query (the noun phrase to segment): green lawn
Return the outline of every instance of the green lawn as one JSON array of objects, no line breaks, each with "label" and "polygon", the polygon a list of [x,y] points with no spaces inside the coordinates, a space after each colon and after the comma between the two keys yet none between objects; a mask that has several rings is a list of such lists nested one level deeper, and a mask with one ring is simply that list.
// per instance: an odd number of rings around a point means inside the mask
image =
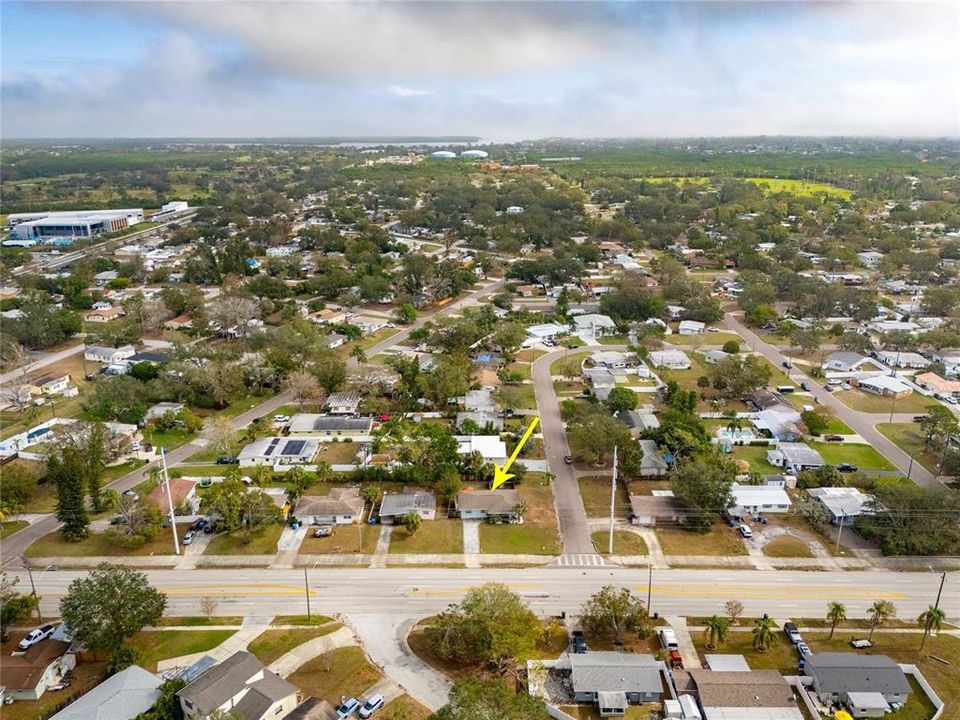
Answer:
[{"label": "green lawn", "polygon": [[344,647],[332,651],[309,661],[286,679],[291,683],[303,689],[304,693],[328,702],[334,707],[339,704],[341,695],[356,697],[381,678],[381,673],[367,661],[361,648],[357,647]]},{"label": "green lawn", "polygon": [[315,627],[288,629],[268,629],[256,637],[248,646],[248,651],[255,655],[264,665],[268,665],[294,648],[312,639],[329,634],[342,627],[338,622],[321,627]]},{"label": "green lawn", "polygon": [[317,458],[331,465],[343,464],[348,465],[358,463],[357,454],[360,449],[360,444],[355,442],[325,442],[320,444],[320,451]]},{"label": "green lawn", "polygon": [[310,625],[324,625],[333,621],[333,618],[327,616],[315,614],[311,614],[309,618],[305,615],[279,615],[274,617],[272,625],[299,625],[303,626]]},{"label": "green lawn", "polygon": [[28,525],[27,521],[17,520],[0,522],[0,539],[5,538],[22,529]]},{"label": "green lawn", "polygon": [[140,655],[138,663],[153,673],[159,661],[211,650],[233,635],[237,631],[224,629],[205,629],[203,630],[177,630],[143,631],[136,634],[129,643]]},{"label": "green lawn", "polygon": [[390,554],[412,553],[417,554],[458,554],[463,552],[463,533],[462,524],[459,520],[441,519],[423,521],[418,531],[412,535],[402,526],[395,527],[392,533],[389,550]]},{"label": "green lawn", "polygon": [[300,547],[300,553],[309,555],[320,554],[371,554],[375,551],[380,532],[380,525],[363,525],[342,525],[334,526],[333,534],[327,537],[315,538],[309,527],[307,535]]},{"label": "green lawn", "polygon": [[[743,631],[738,629],[729,633],[726,642],[720,645],[717,650],[711,652],[726,654],[741,654],[745,657],[748,664],[752,670],[774,669],[784,674],[796,674],[798,656],[793,646],[787,641],[777,627],[773,641],[769,649],[763,653],[757,652],[753,646],[753,635],[749,630]],[[692,638],[698,653],[703,660],[705,640],[702,632],[692,632]],[[804,634],[805,640],[808,635]]]},{"label": "green lawn", "polygon": [[509,372],[518,374],[523,380],[530,380],[532,377],[531,368],[529,363],[521,363],[515,362],[507,365],[506,368]]},{"label": "green lawn", "polygon": [[706,332],[695,335],[680,335],[675,333],[665,337],[665,342],[674,345],[688,345],[721,346],[726,342],[731,340],[739,342],[743,351],[745,340],[733,332],[724,332],[708,333]]},{"label": "green lawn", "polygon": [[[648,548],[642,537],[635,533],[621,530],[614,530],[614,537],[613,554],[627,556],[648,554]],[[595,546],[602,554],[606,554],[609,547],[609,531],[601,531],[592,533],[591,538]]]},{"label": "green lawn", "polygon": [[[581,497],[588,517],[609,517],[611,498],[611,477],[580,477],[578,481]],[[622,483],[617,483],[615,497],[615,517],[626,518],[630,510],[629,499],[626,488]]]},{"label": "green lawn", "polygon": [[734,446],[732,449],[732,457],[735,459],[742,459],[747,461],[750,465],[751,470],[758,471],[767,474],[775,473],[781,470],[767,461],[767,452],[774,446]]},{"label": "green lawn", "polygon": [[559,554],[560,550],[559,533],[552,491],[543,475],[536,473],[530,473],[518,489],[527,508],[523,524],[512,524],[494,525],[483,522],[480,526],[480,542],[482,552],[494,554],[527,554],[550,555]]},{"label": "green lawn", "polygon": [[828,418],[827,427],[824,434],[829,434],[848,435],[855,434],[853,430],[848,425],[838,418]]},{"label": "green lawn", "polygon": [[273,396],[269,393],[265,393],[261,395],[249,395],[241,399],[233,401],[228,407],[217,412],[218,415],[222,415],[226,417],[233,418],[238,416],[267,401]]},{"label": "green lawn", "polygon": [[111,466],[105,468],[101,476],[101,481],[103,485],[107,485],[147,464],[147,460],[134,459],[126,462]]},{"label": "green lawn", "polygon": [[182,626],[199,627],[213,625],[241,625],[243,618],[240,616],[219,616],[213,615],[209,617],[200,616],[164,617],[157,623],[157,627]]},{"label": "green lawn", "polygon": [[894,402],[892,398],[882,397],[865,393],[856,389],[851,390],[834,392],[834,396],[839,399],[850,408],[863,412],[882,414],[889,414],[892,408],[895,413],[925,413],[937,402],[916,393],[898,399]]},{"label": "green lawn", "polygon": [[[551,362],[550,369],[551,376],[562,376],[565,363],[580,366],[584,360],[591,356],[593,352],[569,352]],[[579,371],[576,375],[579,376]]]},{"label": "green lawn", "polygon": [[378,714],[381,720],[426,720],[432,716],[431,711],[408,695],[404,694],[384,706],[384,708]]},{"label": "green lawn", "polygon": [[239,532],[231,533],[220,533],[214,537],[204,551],[205,555],[271,555],[277,553],[277,545],[283,526],[279,523],[259,528],[248,535]]},{"label": "green lawn", "polygon": [[893,442],[901,449],[916,460],[921,465],[931,472],[937,473],[943,452],[925,444],[918,423],[885,423],[876,425],[876,429]]},{"label": "green lawn", "polygon": [[826,462],[833,465],[846,462],[856,465],[859,469],[876,470],[896,470],[895,466],[869,444],[809,442],[810,447],[818,451]]},{"label": "green lawn", "polygon": [[763,554],[770,557],[785,558],[800,557],[805,558],[814,557],[813,553],[806,542],[797,537],[789,535],[783,535],[765,544],[762,548]]},{"label": "green lawn", "polygon": [[665,555],[702,555],[725,556],[746,555],[747,551],[742,540],[735,530],[723,524],[717,524],[707,533],[702,534],[678,528],[656,528],[655,530]]},{"label": "green lawn", "polygon": [[176,430],[162,431],[149,428],[144,429],[143,434],[145,443],[152,444],[156,448],[164,447],[168,453],[172,450],[180,446],[189,442],[197,436],[195,434],[187,433],[180,429]]},{"label": "green lawn", "polygon": [[765,193],[775,194],[784,193],[808,197],[826,195],[832,198],[848,201],[852,198],[852,191],[822,182],[813,182],[793,179],[771,178],[745,178],[746,181],[756,184],[764,189]]},{"label": "green lawn", "polygon": [[[97,556],[136,556],[167,555],[174,554],[173,539],[170,528],[164,528],[153,540],[134,547],[127,547],[118,543],[105,533],[91,533],[86,539],[76,542],[65,541],[58,530],[38,539],[27,548],[25,555],[29,557],[74,557]],[[187,524],[182,523],[177,526],[181,538],[187,530]]]}]

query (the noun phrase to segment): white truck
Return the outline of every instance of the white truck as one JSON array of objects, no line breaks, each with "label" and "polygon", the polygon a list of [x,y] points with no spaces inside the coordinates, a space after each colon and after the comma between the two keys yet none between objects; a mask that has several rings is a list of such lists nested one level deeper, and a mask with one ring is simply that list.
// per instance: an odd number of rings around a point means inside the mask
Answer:
[{"label": "white truck", "polygon": [[671,627],[660,628],[658,635],[662,646],[669,651],[672,650],[679,650],[679,645],[675,634]]}]

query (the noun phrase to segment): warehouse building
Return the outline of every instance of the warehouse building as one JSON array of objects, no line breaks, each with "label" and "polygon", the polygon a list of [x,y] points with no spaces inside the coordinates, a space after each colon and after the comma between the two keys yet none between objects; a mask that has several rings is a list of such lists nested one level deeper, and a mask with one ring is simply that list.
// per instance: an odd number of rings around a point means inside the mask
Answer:
[{"label": "warehouse building", "polygon": [[120,231],[144,221],[144,209],[118,209],[112,210],[78,211],[55,211],[39,213],[18,213],[9,216],[9,222],[13,227],[12,237],[20,239],[66,237],[94,237],[104,233]]}]

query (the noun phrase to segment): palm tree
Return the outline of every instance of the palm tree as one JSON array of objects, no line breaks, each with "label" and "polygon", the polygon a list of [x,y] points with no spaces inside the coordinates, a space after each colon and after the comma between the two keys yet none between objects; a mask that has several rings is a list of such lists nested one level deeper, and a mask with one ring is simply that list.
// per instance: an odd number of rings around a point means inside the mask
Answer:
[{"label": "palm tree", "polygon": [[763,653],[767,651],[775,636],[776,625],[772,618],[767,617],[763,617],[756,620],[752,633],[754,637],[753,641],[754,649],[759,653]]},{"label": "palm tree", "polygon": [[847,619],[845,605],[838,602],[830,602],[828,605],[828,611],[826,617],[827,620],[831,622],[831,630],[829,639],[833,638],[834,632],[837,625]]},{"label": "palm tree", "polygon": [[366,362],[367,358],[366,354],[364,350],[361,346],[357,345],[351,351],[350,355],[357,360],[358,364],[362,364]]},{"label": "palm tree", "polygon": [[924,633],[920,649],[923,650],[926,642],[931,630],[938,632],[942,629],[942,625],[945,619],[945,612],[938,607],[934,606],[929,606],[918,618],[918,622],[924,629]]},{"label": "palm tree", "polygon": [[371,512],[376,503],[379,502],[383,495],[382,489],[377,485],[368,485],[363,490],[362,494],[365,501],[371,505]]},{"label": "palm tree", "polygon": [[872,640],[875,629],[888,619],[896,616],[896,611],[895,607],[891,602],[883,600],[877,600],[870,608],[868,612],[871,617],[871,627],[870,634],[868,639]]},{"label": "palm tree", "polygon": [[724,643],[727,637],[729,630],[729,620],[720,616],[714,615],[706,620],[705,624],[704,635],[707,639],[706,648],[709,650],[715,650],[719,645]]}]

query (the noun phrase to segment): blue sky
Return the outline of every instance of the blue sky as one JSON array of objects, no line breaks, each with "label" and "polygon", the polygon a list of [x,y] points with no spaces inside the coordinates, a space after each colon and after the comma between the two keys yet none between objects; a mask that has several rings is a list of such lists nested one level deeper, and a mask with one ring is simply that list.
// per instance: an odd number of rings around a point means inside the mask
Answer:
[{"label": "blue sky", "polygon": [[498,141],[549,136],[610,137],[784,134],[960,135],[960,4],[953,2],[803,3],[403,2],[223,2],[2,2],[0,129],[3,137],[154,136],[241,136],[471,134]]}]

